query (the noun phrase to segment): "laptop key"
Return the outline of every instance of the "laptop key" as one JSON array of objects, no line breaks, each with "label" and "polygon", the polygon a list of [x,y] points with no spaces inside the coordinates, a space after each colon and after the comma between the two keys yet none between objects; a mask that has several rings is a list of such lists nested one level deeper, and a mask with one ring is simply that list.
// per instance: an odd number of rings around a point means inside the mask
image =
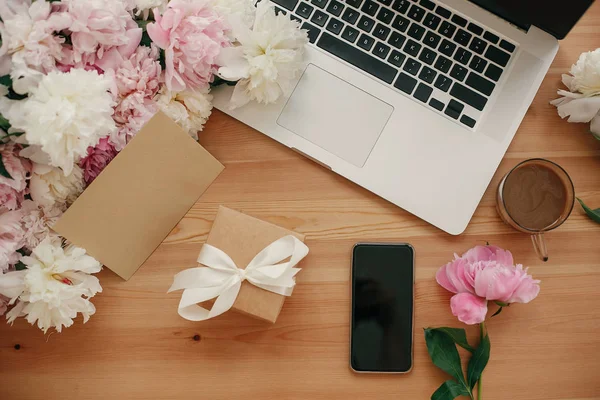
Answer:
[{"label": "laptop key", "polygon": [[401,32],[405,32],[408,28],[410,21],[407,19],[399,15],[397,15],[392,25],[393,28],[396,29]]},{"label": "laptop key", "polygon": [[480,73],[483,73],[487,65],[487,61],[486,61],[480,57],[476,56],[475,55],[469,65],[470,68]]},{"label": "laptop key", "polygon": [[439,51],[449,57],[451,57],[457,47],[457,45],[445,39],[444,39],[441,44],[439,48]]},{"label": "laptop key", "polygon": [[418,3],[421,5],[426,8],[430,10],[434,10],[435,8],[435,3],[429,0],[422,0]]},{"label": "laptop key", "polygon": [[451,38],[456,30],[456,26],[452,24],[447,21],[442,22],[442,23],[438,32],[444,36]]},{"label": "laptop key", "polygon": [[498,36],[490,32],[486,31],[483,36],[484,38],[485,39],[494,44],[497,44],[500,39]]},{"label": "laptop key", "polygon": [[495,81],[498,81],[503,71],[502,69],[493,64],[490,64],[485,72],[485,76]]},{"label": "laptop key", "polygon": [[327,3],[328,0],[310,0],[312,1],[310,2],[318,7],[323,9]]},{"label": "laptop key", "polygon": [[372,19],[368,17],[363,15],[357,25],[358,28],[366,32],[370,32],[373,28],[375,21]]},{"label": "laptop key", "polygon": [[298,2],[298,0],[274,0],[274,3],[288,10],[293,11],[295,8]]},{"label": "laptop key", "polygon": [[404,47],[404,52],[405,52],[410,55],[416,57],[418,54],[422,46],[411,39],[410,38]]},{"label": "laptop key", "polygon": [[408,94],[411,94],[415,87],[417,83],[417,80],[404,73],[400,73],[398,78],[394,84],[395,87]]},{"label": "laptop key", "polygon": [[391,31],[391,29],[379,23],[378,23],[373,32],[373,35],[377,38],[382,40],[386,40],[389,35]]},{"label": "laptop key", "polygon": [[482,34],[484,30],[479,26],[473,23],[469,23],[467,27],[467,30],[475,34],[476,35],[480,35]]},{"label": "laptop key", "polygon": [[321,31],[316,27],[306,22],[304,22],[302,26],[302,29],[306,29],[308,32],[308,38],[310,43],[314,43],[319,35]]},{"label": "laptop key", "polygon": [[342,16],[342,19],[347,22],[351,24],[354,24],[357,20],[359,16],[358,12],[350,8],[347,8],[344,12]]},{"label": "laptop key", "polygon": [[468,21],[462,17],[456,14],[452,16],[451,21],[462,27],[464,27],[466,26]]},{"label": "laptop key", "polygon": [[392,5],[393,0],[377,0],[378,2],[383,4],[389,7],[390,6]]},{"label": "laptop key", "polygon": [[434,98],[432,98],[429,103],[433,108],[439,111],[442,111],[444,108],[444,103]]},{"label": "laptop key", "polygon": [[502,40],[500,43],[500,47],[505,50],[512,53],[515,49],[517,47],[513,44],[505,40]]},{"label": "laptop key", "polygon": [[375,55],[383,59],[385,59],[389,53],[390,51],[390,47],[380,42],[378,42],[375,46],[372,52]]},{"label": "laptop key", "polygon": [[381,8],[376,18],[386,24],[390,24],[393,18],[394,14],[394,13],[386,8]]},{"label": "laptop key", "polygon": [[425,103],[428,101],[430,96],[433,91],[433,89],[429,86],[422,83],[419,83],[419,84],[413,96],[417,99]]},{"label": "laptop key", "polygon": [[345,0],[346,3],[351,6],[358,9],[360,6],[363,0]]},{"label": "laptop key", "polygon": [[343,10],[344,6],[343,4],[335,0],[332,0],[327,8],[327,11],[335,16],[340,16]]},{"label": "laptop key", "polygon": [[369,35],[362,34],[357,43],[358,46],[365,50],[369,51],[372,47],[375,41],[372,37],[368,36]]},{"label": "laptop key", "polygon": [[378,5],[374,2],[370,0],[366,0],[366,1],[363,6],[362,5],[361,11],[371,16],[374,16],[379,8],[379,5]]},{"label": "laptop key", "polygon": [[472,34],[471,34],[466,31],[462,29],[459,29],[457,33],[456,33],[454,37],[454,41],[461,45],[466,47],[468,44],[472,36]]},{"label": "laptop key", "polygon": [[404,60],[405,60],[406,56],[398,51],[394,50],[388,59],[389,62],[394,65],[398,67],[401,67]]},{"label": "laptop key", "polygon": [[436,48],[439,43],[441,39],[441,37],[435,33],[428,31],[423,41],[424,44],[434,49]]},{"label": "laptop key", "polygon": [[440,74],[436,80],[434,84],[435,87],[445,92],[449,90],[452,83],[452,79]]},{"label": "laptop key", "polygon": [[311,22],[321,27],[323,27],[327,21],[328,17],[328,15],[327,14],[320,10],[316,10],[311,19]]},{"label": "laptop key", "polygon": [[450,18],[451,14],[451,12],[443,7],[441,6],[437,6],[435,13],[447,19]]},{"label": "laptop key", "polygon": [[397,73],[397,69],[391,66],[371,55],[364,52],[324,31],[317,43],[317,46],[368,73],[389,84],[392,83]]},{"label": "laptop key", "polygon": [[460,81],[464,80],[467,74],[467,69],[463,67],[458,64],[454,64],[450,73],[450,76]]},{"label": "laptop key", "polygon": [[452,61],[445,57],[441,55],[437,58],[437,59],[435,63],[434,68],[442,72],[446,73],[449,71],[452,64]]},{"label": "laptop key", "polygon": [[472,72],[470,72],[465,82],[466,85],[488,96],[492,93],[495,87],[494,83]]},{"label": "laptop key", "polygon": [[308,19],[315,8],[305,3],[301,3],[296,11],[297,14],[301,17]]},{"label": "laptop key", "polygon": [[359,31],[356,29],[350,26],[346,26],[343,33],[342,34],[342,38],[352,43],[354,43],[359,35]]},{"label": "laptop key", "polygon": [[403,14],[405,14],[408,9],[410,5],[410,4],[409,0],[395,0],[392,7],[393,9],[394,10]]},{"label": "laptop key", "polygon": [[463,110],[464,109],[464,105],[460,103],[453,99],[448,103],[448,104],[444,112],[447,115],[457,120]]},{"label": "laptop key", "polygon": [[451,88],[450,94],[454,97],[468,104],[477,110],[482,111],[484,107],[487,102],[487,98],[481,95],[457,82]]},{"label": "laptop key", "polygon": [[441,18],[431,13],[428,13],[424,20],[423,24],[430,29],[434,31],[437,29],[441,21]]},{"label": "laptop key", "polygon": [[466,115],[463,115],[460,120],[460,122],[472,128],[475,126],[476,122],[475,120],[471,118]]},{"label": "laptop key", "polygon": [[437,55],[435,52],[425,47],[419,56],[419,60],[420,60],[429,65],[432,65]]},{"label": "laptop key", "polygon": [[484,51],[487,45],[487,43],[481,39],[479,38],[474,38],[469,46],[469,49],[473,50],[475,53],[479,54],[483,54]]},{"label": "laptop key", "polygon": [[419,78],[424,81],[428,83],[433,84],[435,78],[437,74],[434,70],[429,67],[425,66],[424,66],[419,75]]},{"label": "laptop key", "polygon": [[472,53],[465,49],[461,48],[459,48],[456,52],[454,56],[454,59],[464,65],[467,65],[472,55]]},{"label": "laptop key", "polygon": [[506,66],[510,58],[509,54],[503,51],[492,45],[490,45],[485,53],[485,57],[490,60],[503,67]]},{"label": "laptop key", "polygon": [[415,24],[417,23],[412,23],[409,29],[408,30],[407,34],[417,40],[420,40],[423,36],[426,30],[422,26]]},{"label": "laptop key", "polygon": [[341,31],[344,25],[342,22],[334,18],[331,18],[326,28],[329,31],[335,34],[339,34]]},{"label": "laptop key", "polygon": [[414,59],[408,58],[405,64],[404,65],[403,70],[411,74],[416,76],[422,64]]},{"label": "laptop key", "polygon": [[390,44],[396,48],[401,50],[401,47],[405,41],[406,37],[400,34],[395,31],[393,31],[388,42]]},{"label": "laptop key", "polygon": [[413,19],[414,21],[419,22],[423,19],[424,16],[426,11],[422,8],[416,5],[413,5],[408,13],[409,18]]}]

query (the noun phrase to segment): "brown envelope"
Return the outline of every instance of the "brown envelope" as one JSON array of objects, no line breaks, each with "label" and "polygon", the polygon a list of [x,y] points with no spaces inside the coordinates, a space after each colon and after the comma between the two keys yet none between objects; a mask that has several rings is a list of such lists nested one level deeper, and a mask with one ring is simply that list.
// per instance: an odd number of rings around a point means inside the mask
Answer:
[{"label": "brown envelope", "polygon": [[[304,242],[304,235],[286,229],[227,208],[220,206],[206,243],[218,248],[230,256],[238,268],[245,268],[256,255],[267,246],[276,240],[287,235],[292,235]],[[280,312],[286,297],[257,287],[245,281],[242,285],[237,298],[233,305],[232,309],[250,316],[274,323]]]},{"label": "brown envelope", "polygon": [[86,249],[89,254],[124,279],[129,279],[170,232],[224,168],[218,161],[175,123],[160,111],[147,123],[131,141],[94,181],[55,224],[53,229],[73,243]]}]

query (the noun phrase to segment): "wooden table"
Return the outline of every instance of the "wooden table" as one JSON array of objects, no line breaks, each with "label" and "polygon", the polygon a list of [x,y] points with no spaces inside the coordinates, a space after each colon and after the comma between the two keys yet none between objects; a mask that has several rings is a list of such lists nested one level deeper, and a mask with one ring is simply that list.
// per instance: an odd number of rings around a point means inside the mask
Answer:
[{"label": "wooden table", "polygon": [[[491,360],[484,374],[484,400],[600,399],[600,226],[588,220],[578,205],[565,225],[547,235],[550,261],[544,265],[535,255],[529,238],[504,226],[495,212],[494,191],[501,176],[522,159],[544,156],[561,164],[572,175],[578,197],[600,208],[600,142],[593,139],[584,124],[569,124],[559,118],[554,107],[548,104],[560,86],[560,77],[582,52],[600,47],[600,2],[596,3],[563,44],[548,75],[466,232],[454,238],[215,110],[200,140],[227,168],[131,281],[125,282],[106,269],[98,275],[105,290],[93,300],[98,310],[87,324],[77,323],[60,334],[45,335],[21,319],[11,327],[0,323],[0,400],[52,399],[372,399],[426,399],[447,377],[430,363],[420,328],[445,325],[463,327],[449,312],[449,294],[434,282],[435,271],[456,253],[487,241],[511,250],[517,261],[531,267],[530,272],[542,281],[540,297],[528,305],[514,305],[488,323],[492,346]],[[219,203],[307,235],[310,252],[293,296],[286,302],[277,324],[271,326],[231,312],[205,323],[192,323],[177,315],[178,293],[166,295],[174,274],[193,263],[209,231]],[[407,241],[416,247],[416,310],[414,371],[404,376],[352,374],[348,367],[350,249],[358,241]],[[473,339],[477,328],[470,327]]]}]

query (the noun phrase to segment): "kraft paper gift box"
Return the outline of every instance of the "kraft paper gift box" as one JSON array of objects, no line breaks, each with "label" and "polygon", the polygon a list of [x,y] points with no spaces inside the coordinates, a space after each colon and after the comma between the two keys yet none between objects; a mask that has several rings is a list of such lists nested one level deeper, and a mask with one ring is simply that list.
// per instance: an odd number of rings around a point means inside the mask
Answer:
[{"label": "kraft paper gift box", "polygon": [[[262,250],[276,240],[288,235],[293,235],[303,243],[305,236],[228,208],[221,206],[218,212],[206,242],[228,254],[239,268],[244,268]],[[280,313],[286,297],[260,288],[244,280],[241,286],[238,296],[229,312],[233,310],[255,318],[274,323]],[[302,262],[297,266],[302,268]]]}]

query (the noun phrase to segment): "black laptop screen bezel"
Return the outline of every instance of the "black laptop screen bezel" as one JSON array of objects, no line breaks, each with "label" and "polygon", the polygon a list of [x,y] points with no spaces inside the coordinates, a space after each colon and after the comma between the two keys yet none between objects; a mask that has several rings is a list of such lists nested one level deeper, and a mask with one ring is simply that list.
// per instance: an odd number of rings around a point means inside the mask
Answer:
[{"label": "black laptop screen bezel", "polygon": [[533,25],[545,31],[560,40],[564,38],[592,4],[595,0],[478,0],[468,0],[495,14],[513,24],[527,31]]}]

